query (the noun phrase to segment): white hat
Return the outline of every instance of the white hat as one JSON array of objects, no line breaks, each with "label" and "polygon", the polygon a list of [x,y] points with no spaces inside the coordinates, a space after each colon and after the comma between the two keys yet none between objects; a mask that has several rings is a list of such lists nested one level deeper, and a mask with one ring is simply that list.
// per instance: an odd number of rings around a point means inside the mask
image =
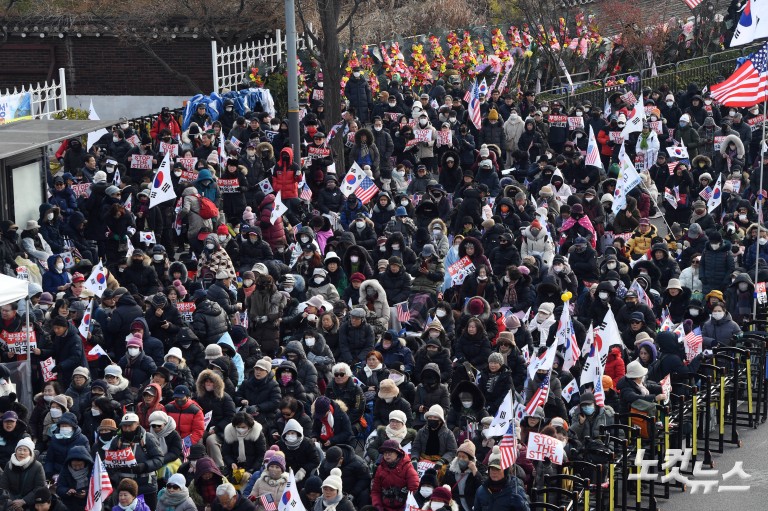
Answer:
[{"label": "white hat", "polygon": [[626,377],[630,379],[640,378],[645,376],[648,372],[648,369],[642,366],[639,359],[629,363],[626,368]]},{"label": "white hat", "polygon": [[169,357],[173,356],[180,360],[184,359],[181,351],[180,348],[176,347],[172,347],[164,357],[164,361],[167,362]]},{"label": "white hat", "polygon": [[441,421],[445,422],[443,409],[440,405],[436,404],[430,407],[428,411],[424,415],[425,419],[429,419],[431,417],[439,418]]},{"label": "white hat", "polygon": [[132,423],[134,422],[138,423],[139,422],[139,418],[137,414],[133,413],[126,413],[122,418],[120,424]]},{"label": "white hat", "polygon": [[269,357],[265,356],[260,359],[260,360],[256,362],[254,368],[259,368],[267,372],[271,371],[272,367],[272,359]]},{"label": "white hat", "polygon": [[538,312],[542,312],[546,313],[550,315],[554,312],[554,308],[555,308],[554,304],[550,302],[544,302],[539,306],[538,311]]},{"label": "white hat", "polygon": [[122,376],[122,370],[120,366],[116,365],[112,364],[114,365],[110,365],[105,368],[105,377],[109,375],[117,376],[118,377]]},{"label": "white hat", "polygon": [[107,178],[107,176],[105,172],[101,170],[98,170],[94,175],[93,179],[94,183],[97,183],[106,182]]},{"label": "white hat", "polygon": [[404,412],[400,410],[394,410],[390,412],[389,416],[389,420],[396,420],[401,423],[406,424],[407,420],[407,418]]},{"label": "white hat", "polygon": [[151,426],[156,424],[164,426],[168,423],[169,417],[164,411],[157,410],[157,411],[151,413],[149,417],[149,422]]},{"label": "white hat", "polygon": [[29,450],[32,455],[34,455],[35,450],[35,446],[33,442],[30,437],[25,437],[18,441],[16,445],[16,450],[20,447],[25,447]]},{"label": "white hat", "polygon": [[343,485],[341,477],[342,473],[339,468],[333,468],[331,471],[329,476],[322,482],[322,487],[329,487],[341,492]]}]

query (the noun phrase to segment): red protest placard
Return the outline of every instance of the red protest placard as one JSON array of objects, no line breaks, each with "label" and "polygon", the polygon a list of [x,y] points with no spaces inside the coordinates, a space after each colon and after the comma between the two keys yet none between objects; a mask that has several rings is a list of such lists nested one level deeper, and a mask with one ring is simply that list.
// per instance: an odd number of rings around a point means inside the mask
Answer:
[{"label": "red protest placard", "polygon": [[623,138],[621,132],[619,131],[610,131],[609,134],[610,140],[615,143],[619,144],[623,142]]},{"label": "red protest placard", "polygon": [[564,451],[562,442],[555,438],[538,433],[530,432],[527,447],[526,457],[531,460],[544,461],[545,458],[549,458],[554,463],[558,465],[563,465]]},{"label": "red protest placard", "polygon": [[56,379],[56,374],[54,374],[53,370],[55,367],[55,361],[53,357],[49,357],[49,358],[45,360],[40,362],[42,375],[45,382],[52,381]]},{"label": "red protest placard", "polygon": [[751,128],[753,132],[759,130],[757,129],[762,129],[762,124],[765,118],[763,114],[759,115],[747,120],[747,124],[752,127]]},{"label": "red protest placard", "polygon": [[129,467],[137,464],[135,456],[131,447],[126,447],[116,450],[109,450],[105,451],[105,455],[104,462],[107,467]]},{"label": "red protest placard", "polygon": [[[21,332],[12,332],[2,331],[0,334],[0,338],[7,347],[8,352],[18,355],[27,355],[27,333],[23,331]],[[34,350],[37,346],[36,336],[34,330],[31,330],[29,337],[29,344],[30,350]]]},{"label": "red protest placard", "polygon": [[567,126],[567,115],[549,115],[548,120],[550,126],[555,127],[563,127],[563,128]]},{"label": "red protest placard", "polygon": [[322,159],[327,158],[330,154],[330,148],[319,146],[321,147],[315,146],[308,146],[307,151],[307,158],[312,159]]},{"label": "red protest placard", "polygon": [[141,155],[135,154],[131,156],[131,168],[140,169],[151,170],[153,167],[153,155]]},{"label": "red protest placard", "polygon": [[239,193],[239,181],[236,177],[232,179],[218,179],[218,185],[222,193]]},{"label": "red protest placard", "polygon": [[179,148],[178,144],[162,142],[160,144],[160,152],[164,154],[170,154],[171,157],[176,157],[179,153]]},{"label": "red protest placard", "polygon": [[177,302],[176,307],[183,319],[187,322],[191,324],[193,312],[195,311],[196,307],[194,302]]}]

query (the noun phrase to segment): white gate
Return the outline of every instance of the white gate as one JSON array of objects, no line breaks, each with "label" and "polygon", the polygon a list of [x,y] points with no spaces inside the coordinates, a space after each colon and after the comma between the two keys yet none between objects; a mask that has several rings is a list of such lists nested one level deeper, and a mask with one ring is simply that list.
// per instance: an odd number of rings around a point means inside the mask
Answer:
[{"label": "white gate", "polygon": [[[261,60],[271,69],[282,63],[285,57],[286,37],[279,28],[273,37],[258,41],[253,41],[223,48],[219,48],[216,40],[211,42],[214,92],[220,93],[224,90],[235,90],[242,82],[249,70],[250,66]],[[297,40],[297,48],[300,50],[313,49],[312,39],[305,35],[298,35]]]},{"label": "white gate", "polygon": [[30,94],[30,98],[31,114],[33,118],[38,119],[42,118],[51,119],[57,114],[67,110],[67,99],[65,69],[59,68],[58,84],[54,79],[49,85],[48,80],[41,85],[38,81],[37,85],[22,86],[21,91],[14,87],[14,90],[6,89],[4,93],[0,91],[0,96],[16,95],[23,94]]}]

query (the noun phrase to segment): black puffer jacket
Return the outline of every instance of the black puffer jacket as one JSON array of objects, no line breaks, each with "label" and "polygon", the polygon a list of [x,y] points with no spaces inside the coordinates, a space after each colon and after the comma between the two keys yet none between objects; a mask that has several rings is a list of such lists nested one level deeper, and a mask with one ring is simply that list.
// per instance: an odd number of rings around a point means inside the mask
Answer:
[{"label": "black puffer jacket", "polygon": [[308,360],[302,343],[298,341],[289,341],[284,351],[285,355],[295,354],[298,358],[294,363],[297,373],[298,379],[303,385],[309,401],[313,401],[320,393],[318,385],[318,372],[314,364]]},{"label": "black puffer jacket", "polygon": [[105,341],[107,345],[107,350],[113,360],[120,357],[125,354],[126,348],[124,340],[130,332],[130,326],[134,319],[143,315],[143,311],[130,294],[126,293],[119,298],[116,304],[116,307],[103,327],[105,335]]},{"label": "black puffer jacket", "polygon": [[235,396],[235,403],[240,407],[242,399],[248,401],[248,407],[255,407],[259,414],[256,419],[264,425],[266,420],[272,421],[276,412],[282,396],[277,382],[274,378],[272,371],[264,378],[258,381],[253,375],[244,381],[238,390]]},{"label": "black puffer jacket", "polygon": [[196,304],[196,309],[193,314],[192,329],[199,339],[205,345],[216,343],[223,333],[227,331],[228,327],[228,317],[222,308],[217,304],[207,299],[204,299]]},{"label": "black puffer jacket", "polygon": [[217,304],[221,307],[227,315],[235,314],[236,310],[235,306],[236,296],[230,289],[226,288],[218,280],[210,285],[207,291],[208,300]]},{"label": "black puffer jacket", "polygon": [[399,273],[392,273],[388,267],[385,272],[381,273],[376,277],[386,294],[388,303],[394,305],[407,300],[411,293],[411,278],[401,264]]},{"label": "black puffer jacket", "polygon": [[358,327],[353,327],[350,321],[345,321],[341,326],[339,330],[339,341],[341,353],[340,360],[351,365],[364,361],[366,356],[374,347],[374,332],[372,328],[363,317],[362,324]]},{"label": "black puffer jacket", "polygon": [[[225,387],[223,379],[216,372],[206,369],[200,373],[197,379],[196,386],[196,395],[195,400],[206,415],[210,411],[212,414],[208,428],[214,427],[217,435],[222,438],[226,427],[228,426],[236,410],[234,402],[231,396],[225,392]],[[209,392],[205,390],[205,381],[210,379],[214,384],[214,390]]]},{"label": "black puffer jacket", "polygon": [[160,283],[156,272],[149,258],[145,256],[141,263],[131,262],[119,276],[121,285],[125,286],[131,293],[137,293],[144,296],[148,296],[157,293],[160,289]]},{"label": "black puffer jacket", "polygon": [[[486,409],[486,401],[483,394],[476,384],[469,381],[461,381],[456,387],[451,394],[450,399],[451,406],[447,414],[446,423],[449,429],[456,433],[463,431],[467,431],[468,424],[479,424],[481,419],[489,415]],[[464,408],[459,397],[460,393],[469,393],[472,397],[472,406],[469,408]]]}]

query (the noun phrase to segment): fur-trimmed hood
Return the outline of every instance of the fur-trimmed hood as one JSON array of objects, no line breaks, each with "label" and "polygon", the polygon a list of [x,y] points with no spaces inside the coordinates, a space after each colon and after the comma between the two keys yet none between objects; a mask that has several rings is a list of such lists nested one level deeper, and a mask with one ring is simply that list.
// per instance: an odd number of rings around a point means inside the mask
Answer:
[{"label": "fur-trimmed hood", "polygon": [[269,151],[269,156],[268,154],[269,159],[274,158],[274,151],[273,147],[270,143],[266,142],[260,142],[256,147],[258,157],[259,156],[261,156],[263,150],[265,150],[265,149]]},{"label": "fur-trimmed hood", "polygon": [[362,128],[355,132],[354,139],[357,144],[361,143],[360,137],[364,134],[366,135],[366,145],[371,146],[373,143],[373,135],[370,130],[366,128]]},{"label": "fur-trimmed hood", "polygon": [[[248,432],[244,439],[246,441],[256,442],[259,438],[263,429],[262,425],[258,422],[254,420],[254,425]],[[231,423],[226,425],[224,432],[224,439],[226,443],[230,444],[238,441],[237,432],[234,426]]]},{"label": "fur-trimmed hood", "polygon": [[429,224],[428,227],[430,234],[433,229],[435,225],[439,226],[441,229],[444,235],[447,235],[447,227],[445,223],[442,219],[438,218],[434,218]]},{"label": "fur-trimmed hood", "polygon": [[[490,317],[491,311],[491,307],[488,301],[484,298],[479,296],[471,297],[472,298],[479,298],[483,303],[483,313],[477,316],[483,323]],[[470,299],[465,304],[462,309],[462,313],[468,316],[473,316],[469,310],[469,305]]]},{"label": "fur-trimmed hood", "polygon": [[720,146],[720,151],[721,155],[725,156],[728,147],[730,143],[734,143],[736,147],[737,155],[738,159],[743,159],[745,154],[745,149],[743,143],[738,135],[731,134],[725,137]]},{"label": "fur-trimmed hood", "polygon": [[203,396],[206,392],[204,382],[209,378],[214,384],[214,394],[217,399],[222,399],[225,391],[225,385],[221,376],[213,370],[206,369],[201,372],[196,381],[196,388],[197,396]]},{"label": "fur-trimmed hood", "polygon": [[[340,399],[332,400],[332,406],[336,409],[341,411],[344,413],[348,413],[348,408],[346,404]],[[315,403],[313,402],[310,409],[310,416],[314,418],[315,408]],[[439,375],[439,370],[438,373]]]}]

